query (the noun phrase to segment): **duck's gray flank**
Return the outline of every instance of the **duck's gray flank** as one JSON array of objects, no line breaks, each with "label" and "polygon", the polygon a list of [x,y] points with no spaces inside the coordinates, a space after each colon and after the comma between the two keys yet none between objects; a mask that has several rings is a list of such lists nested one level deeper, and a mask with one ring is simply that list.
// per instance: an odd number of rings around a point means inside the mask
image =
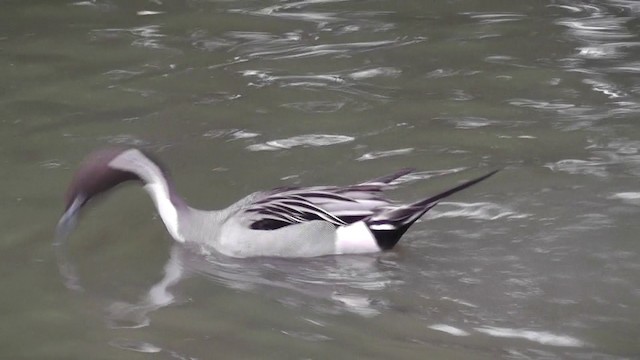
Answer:
[{"label": "duck's gray flank", "polygon": [[376,252],[393,248],[409,227],[442,199],[486,179],[498,171],[493,171],[444,191],[409,204],[397,204],[383,197],[383,192],[393,180],[410,173],[413,169],[403,169],[392,174],[347,186],[324,186],[283,188],[253,193],[224,209],[215,211],[205,211],[192,208],[179,196],[168,173],[158,161],[141,150],[132,148],[110,148],[97,151],[89,155],[74,175],[65,198],[65,212],[58,225],[58,232],[68,232],[76,216],[84,205],[97,195],[102,193],[125,181],[139,181],[151,197],[169,233],[176,241],[193,243],[212,248],[227,255],[239,257],[262,256],[304,257],[337,254]]}]

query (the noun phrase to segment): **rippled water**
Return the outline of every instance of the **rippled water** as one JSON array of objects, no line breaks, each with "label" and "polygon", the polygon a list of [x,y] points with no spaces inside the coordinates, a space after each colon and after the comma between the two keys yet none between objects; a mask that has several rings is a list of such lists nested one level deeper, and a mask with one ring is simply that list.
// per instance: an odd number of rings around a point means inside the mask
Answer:
[{"label": "rippled water", "polygon": [[[640,67],[639,2],[618,0],[525,2],[320,0],[294,1],[48,1],[0,3],[0,103],[3,199],[0,211],[5,231],[0,243],[0,266],[2,276],[0,358],[208,359],[212,358],[593,359],[631,359],[640,357],[640,182]],[[399,200],[414,199],[492,168],[505,168],[497,176],[441,203],[409,231],[397,249],[383,254],[302,259],[234,259],[173,244],[143,191],[134,187],[122,188],[86,213],[65,249],[53,246],[53,231],[61,209],[62,195],[74,169],[87,151],[111,144],[139,146],[156,152],[173,171],[180,192],[196,207],[221,208],[251,191],[285,185],[348,184],[410,166],[419,171],[401,179],[390,195]]]}]

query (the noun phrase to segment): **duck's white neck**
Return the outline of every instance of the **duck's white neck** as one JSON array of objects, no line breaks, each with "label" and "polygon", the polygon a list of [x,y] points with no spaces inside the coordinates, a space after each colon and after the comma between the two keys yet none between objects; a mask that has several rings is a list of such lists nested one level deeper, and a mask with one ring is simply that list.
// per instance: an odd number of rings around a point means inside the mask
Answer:
[{"label": "duck's white neck", "polygon": [[175,201],[172,201],[172,192],[171,185],[157,164],[152,161],[137,149],[132,149],[124,152],[109,163],[109,166],[114,168],[135,173],[145,183],[144,188],[150,195],[167,229],[173,238],[181,243],[185,241],[180,230],[179,218],[179,209],[175,206],[184,202],[176,196],[173,197]]},{"label": "duck's white neck", "polygon": [[149,194],[153,201],[168,231],[174,239],[180,242],[186,241],[179,231],[179,218],[177,209],[170,199],[170,195],[165,180],[164,184],[160,182],[147,183],[144,188]]}]

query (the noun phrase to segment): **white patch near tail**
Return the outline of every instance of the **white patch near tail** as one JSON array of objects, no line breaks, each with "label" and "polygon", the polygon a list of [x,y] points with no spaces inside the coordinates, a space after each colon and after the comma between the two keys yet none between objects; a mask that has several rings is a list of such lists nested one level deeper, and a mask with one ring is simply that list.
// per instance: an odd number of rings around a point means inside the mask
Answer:
[{"label": "white patch near tail", "polygon": [[353,254],[378,252],[382,250],[378,245],[374,235],[363,221],[359,221],[352,224],[341,226],[337,228],[335,241],[337,254]]},{"label": "white patch near tail", "polygon": [[375,224],[370,227],[373,230],[395,230],[398,228],[392,224],[388,223],[384,223],[382,224]]}]

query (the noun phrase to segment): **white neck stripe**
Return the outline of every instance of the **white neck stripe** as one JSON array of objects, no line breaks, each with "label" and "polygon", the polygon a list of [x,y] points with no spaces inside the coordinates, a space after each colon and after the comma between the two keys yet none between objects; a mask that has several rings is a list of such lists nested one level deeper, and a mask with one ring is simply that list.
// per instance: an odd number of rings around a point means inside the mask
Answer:
[{"label": "white neck stripe", "polygon": [[157,183],[150,183],[144,186],[144,188],[149,194],[154,202],[159,213],[167,229],[173,238],[179,242],[183,242],[185,241],[183,237],[179,232],[178,211],[171,201],[167,189],[166,185],[161,184]]},{"label": "white neck stripe", "polygon": [[167,182],[162,172],[158,166],[137,149],[132,149],[124,152],[111,161],[109,164],[113,168],[134,173],[138,175],[145,183],[144,188],[149,194],[153,201],[167,229],[173,238],[180,242],[184,242],[184,238],[179,231],[179,223],[178,212],[175,206],[171,201]]}]

